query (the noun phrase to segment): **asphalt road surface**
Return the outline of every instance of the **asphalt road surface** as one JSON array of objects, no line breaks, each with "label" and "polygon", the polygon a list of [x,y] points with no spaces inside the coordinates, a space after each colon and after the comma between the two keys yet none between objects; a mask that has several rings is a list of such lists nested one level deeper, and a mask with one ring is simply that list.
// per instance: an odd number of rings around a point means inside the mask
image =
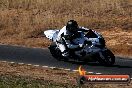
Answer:
[{"label": "asphalt road surface", "polygon": [[82,64],[84,65],[82,65],[85,70],[89,72],[92,72],[106,74],[130,74],[132,78],[132,59],[117,57],[116,58],[116,62],[114,66],[110,67],[101,66],[100,64],[96,63],[86,63],[88,64],[79,63],[71,61],[70,62],[58,61],[52,57],[48,49],[47,48],[43,49],[39,48],[30,48],[17,46],[1,45],[0,46],[0,60],[3,61],[11,61],[20,63],[33,64],[37,64],[42,66],[45,65],[43,66],[55,67],[69,69],[73,70],[77,70],[80,65]]}]

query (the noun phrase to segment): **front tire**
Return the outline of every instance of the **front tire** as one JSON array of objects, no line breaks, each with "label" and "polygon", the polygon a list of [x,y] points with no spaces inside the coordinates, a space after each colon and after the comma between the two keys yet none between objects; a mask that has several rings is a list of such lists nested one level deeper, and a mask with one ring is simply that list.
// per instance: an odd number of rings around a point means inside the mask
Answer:
[{"label": "front tire", "polygon": [[100,56],[100,58],[98,60],[99,63],[105,66],[112,66],[115,62],[115,57],[113,53],[109,50],[107,49],[108,50],[104,51],[101,52],[104,58],[103,60]]},{"label": "front tire", "polygon": [[60,61],[62,57],[62,54],[60,50],[58,49],[56,44],[54,43],[52,43],[49,47],[50,53],[51,53],[53,57]]}]

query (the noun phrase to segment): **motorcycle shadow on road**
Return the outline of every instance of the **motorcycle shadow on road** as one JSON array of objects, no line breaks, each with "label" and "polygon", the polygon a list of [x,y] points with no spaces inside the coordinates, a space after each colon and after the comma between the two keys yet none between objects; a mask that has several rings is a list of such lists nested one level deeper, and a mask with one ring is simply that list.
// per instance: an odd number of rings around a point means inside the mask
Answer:
[{"label": "motorcycle shadow on road", "polygon": [[[107,67],[118,68],[132,68],[132,66],[126,65],[120,65],[115,63],[114,65],[110,66],[106,66],[99,64],[101,63],[95,62],[88,62],[78,61],[74,61],[68,60],[70,61],[64,61],[72,64],[80,65],[84,65],[93,66],[103,67]],[[127,64],[127,63],[126,62],[126,64]]]},{"label": "motorcycle shadow on road", "polygon": [[132,66],[122,65],[114,65],[110,67],[122,68],[132,68]]}]

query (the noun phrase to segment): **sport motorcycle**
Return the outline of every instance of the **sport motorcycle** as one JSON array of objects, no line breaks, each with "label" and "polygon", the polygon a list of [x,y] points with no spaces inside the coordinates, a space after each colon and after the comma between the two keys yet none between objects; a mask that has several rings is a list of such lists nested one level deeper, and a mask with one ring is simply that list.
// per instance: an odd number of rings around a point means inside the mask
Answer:
[{"label": "sport motorcycle", "polygon": [[[108,66],[112,66],[115,62],[115,57],[113,53],[106,47],[105,41],[101,34],[95,31],[90,29],[90,30],[81,31],[81,30],[78,32],[83,32],[85,39],[83,42],[82,46],[84,47],[81,48],[76,50],[72,50],[67,48],[69,53],[69,57],[67,58],[63,57],[61,52],[57,44],[57,36],[60,30],[56,29],[54,30],[48,30],[44,31],[44,35],[47,36],[45,37],[52,41],[51,45],[47,48],[49,49],[51,54],[52,54],[52,56],[58,60],[62,60],[67,61],[70,59],[74,60],[77,61],[75,60],[86,62],[98,62],[102,65]],[[82,43],[82,41],[80,38],[80,42]],[[64,37],[63,40],[65,41]],[[77,42],[79,39],[78,37],[78,39]]]}]

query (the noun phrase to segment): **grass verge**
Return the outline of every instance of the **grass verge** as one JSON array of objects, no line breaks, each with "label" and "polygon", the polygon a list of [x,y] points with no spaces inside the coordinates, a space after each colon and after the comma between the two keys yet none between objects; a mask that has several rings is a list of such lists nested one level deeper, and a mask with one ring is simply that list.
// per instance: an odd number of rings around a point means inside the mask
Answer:
[{"label": "grass verge", "polygon": [[[39,67],[35,67],[31,65],[30,66],[25,64],[20,65],[16,63],[0,62],[0,88],[79,88],[79,85],[77,83],[77,79],[79,75],[78,72],[64,71],[66,70],[56,69],[45,68]],[[83,88],[114,88],[112,87],[116,88],[120,87],[121,88],[130,88],[132,87],[132,83],[128,84],[130,85],[124,84],[86,84],[80,87]]]}]

